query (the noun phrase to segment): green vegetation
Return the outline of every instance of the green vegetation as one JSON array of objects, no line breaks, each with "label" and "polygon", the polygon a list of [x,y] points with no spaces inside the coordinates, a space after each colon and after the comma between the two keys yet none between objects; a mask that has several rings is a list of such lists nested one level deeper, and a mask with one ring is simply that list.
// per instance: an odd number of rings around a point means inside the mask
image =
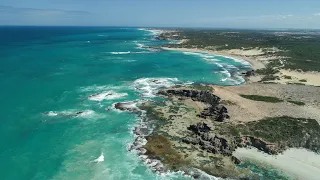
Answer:
[{"label": "green vegetation", "polygon": [[304,79],[302,79],[298,81],[302,82],[306,82],[308,81]]},{"label": "green vegetation", "polygon": [[303,85],[304,85],[306,84],[295,82],[288,82],[288,84]]},{"label": "green vegetation", "polygon": [[208,91],[212,91],[210,92],[214,91],[214,88],[210,86],[205,86],[197,85],[193,85],[195,86],[190,86],[190,88],[199,90]]},{"label": "green vegetation", "polygon": [[283,145],[291,147],[303,147],[311,150],[315,152],[320,152],[320,125],[316,120],[312,119],[295,118],[286,116],[282,117],[276,117],[263,119],[258,121],[250,122],[245,125],[238,126],[238,130],[240,131],[242,135],[247,135],[252,136],[263,139],[269,142],[278,144],[279,146],[283,146]]},{"label": "green vegetation", "polygon": [[284,101],[276,97],[267,96],[253,95],[247,95],[241,94],[240,96],[244,98],[256,101],[261,101],[273,103],[283,102]]},{"label": "green vegetation", "polygon": [[150,104],[150,102],[148,103],[149,102],[145,103],[139,106],[139,107],[141,110],[145,110],[147,113],[148,118],[150,119],[157,120],[161,120],[166,121],[167,119],[165,118],[163,113],[158,111],[155,108],[154,110],[153,104]]},{"label": "green vegetation", "polygon": [[221,102],[219,103],[226,105],[237,105],[237,103],[229,100],[221,100]]},{"label": "green vegetation", "polygon": [[292,79],[292,77],[290,76],[285,75],[284,78],[287,79]]},{"label": "green vegetation", "polygon": [[185,39],[189,40],[181,44],[170,44],[169,47],[188,48],[197,48],[215,50],[242,49],[250,49],[258,47],[263,49],[266,56],[272,56],[283,57],[279,59],[285,60],[283,66],[277,61],[273,61],[277,64],[272,64],[272,67],[284,66],[284,68],[297,70],[300,69],[303,71],[320,71],[320,32],[315,30],[315,31],[298,30],[292,31],[282,31],[260,30],[220,30],[198,29],[181,29],[178,33],[174,32],[179,36],[173,36],[169,33],[163,35],[163,39],[169,38],[178,40]]},{"label": "green vegetation", "polygon": [[305,104],[305,103],[300,101],[296,101],[288,100],[288,102],[301,106],[304,106]]},{"label": "green vegetation", "polygon": [[265,81],[270,81],[279,79],[279,77],[277,76],[275,76],[271,74],[269,75],[264,76],[261,80],[262,82]]},{"label": "green vegetation", "polygon": [[150,155],[155,156],[160,159],[165,164],[172,168],[173,170],[177,170],[180,166],[187,163],[187,162],[183,160],[181,155],[175,150],[173,149],[169,140],[167,137],[160,135],[154,135],[156,136],[151,136],[147,137],[147,143],[144,147],[147,151],[146,155]]},{"label": "green vegetation", "polygon": [[261,75],[266,75],[275,74],[279,72],[279,70],[274,68],[270,66],[266,66],[268,67],[261,69],[257,69],[256,72],[257,73]]}]

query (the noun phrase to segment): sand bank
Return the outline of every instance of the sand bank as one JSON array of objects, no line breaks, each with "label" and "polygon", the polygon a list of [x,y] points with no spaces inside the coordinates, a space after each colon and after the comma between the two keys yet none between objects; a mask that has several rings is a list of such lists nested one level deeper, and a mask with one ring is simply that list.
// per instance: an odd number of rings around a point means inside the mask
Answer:
[{"label": "sand bank", "polygon": [[241,160],[247,160],[264,164],[267,164],[275,168],[277,168],[286,174],[295,179],[307,180],[318,180],[320,175],[320,155],[305,149],[300,149],[294,148],[286,150],[284,153],[276,156],[272,156],[264,153],[254,148],[249,149],[247,148],[238,148],[233,155]]}]

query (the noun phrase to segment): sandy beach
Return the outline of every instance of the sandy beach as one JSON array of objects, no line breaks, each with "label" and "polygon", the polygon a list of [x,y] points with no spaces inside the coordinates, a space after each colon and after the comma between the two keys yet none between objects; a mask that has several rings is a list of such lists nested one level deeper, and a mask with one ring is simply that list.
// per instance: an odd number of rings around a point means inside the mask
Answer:
[{"label": "sandy beach", "polygon": [[[184,51],[191,52],[205,53],[212,54],[220,56],[231,57],[231,58],[244,60],[248,62],[254,70],[265,68],[269,61],[275,60],[281,57],[269,56],[271,57],[264,56],[262,50],[257,48],[248,50],[235,49],[219,51],[207,50],[203,49],[189,48],[175,48],[163,47],[163,49],[168,50]],[[276,74],[279,78],[279,80],[273,80],[268,82],[280,83],[281,84],[296,83],[315,86],[320,86],[320,72],[301,72],[282,69],[281,68],[280,73]],[[261,80],[261,76],[253,76],[249,78],[251,82],[257,82]],[[289,77],[290,75],[291,79],[286,79],[285,76]]]},{"label": "sandy beach", "polygon": [[258,164],[266,164],[278,169],[287,174],[293,179],[310,180],[318,180],[320,173],[320,158],[319,154],[303,149],[292,148],[287,150],[282,154],[274,156],[269,155],[262,152],[254,148],[248,149],[250,148],[239,148],[232,154],[241,160],[246,160],[254,162]]},{"label": "sandy beach", "polygon": [[[253,69],[258,69],[265,68],[265,64],[249,56],[257,55],[261,53],[260,52],[259,50],[250,50],[250,52],[248,53],[244,53],[241,55],[240,50],[238,51],[231,51],[235,53],[233,53],[231,53],[227,51],[216,51],[199,49],[183,48],[173,48],[163,47],[163,49],[168,50],[184,51],[193,52],[203,53],[214,54],[214,55],[230,57],[236,59],[241,59],[246,61],[250,63]],[[236,53],[234,52],[238,52]]]}]

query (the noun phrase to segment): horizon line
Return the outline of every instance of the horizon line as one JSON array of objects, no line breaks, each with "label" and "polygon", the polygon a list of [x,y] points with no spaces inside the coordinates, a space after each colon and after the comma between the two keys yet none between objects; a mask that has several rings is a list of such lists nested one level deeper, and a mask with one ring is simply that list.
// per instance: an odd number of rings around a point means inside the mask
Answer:
[{"label": "horizon line", "polygon": [[145,28],[164,29],[210,29],[215,30],[213,29],[226,30],[315,30],[320,31],[320,28],[247,28],[227,27],[203,27],[199,26],[189,27],[182,27],[176,26],[178,27],[170,26],[125,26],[114,26],[96,25],[0,25],[0,27],[96,27],[115,28]]}]

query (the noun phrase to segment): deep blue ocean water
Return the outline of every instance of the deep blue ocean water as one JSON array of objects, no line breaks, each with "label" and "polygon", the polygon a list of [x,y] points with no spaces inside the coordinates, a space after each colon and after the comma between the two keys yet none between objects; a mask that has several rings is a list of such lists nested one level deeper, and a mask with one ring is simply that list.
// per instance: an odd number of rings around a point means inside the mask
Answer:
[{"label": "deep blue ocean water", "polygon": [[239,71],[250,69],[247,62],[236,60],[225,57],[196,53],[173,51],[161,51],[147,47],[173,42],[153,40],[160,31],[150,31],[132,28],[72,27],[0,27],[0,90],[1,128],[0,159],[1,179],[15,180],[26,179],[38,180],[43,179],[139,179],[189,179],[179,174],[171,174],[166,176],[155,174],[138,156],[136,152],[129,152],[128,148],[135,138],[132,130],[140,122],[136,115],[118,111],[113,108],[113,103],[134,100],[140,101],[152,98],[159,88],[172,86],[177,83],[181,84],[194,82],[209,83],[223,85],[234,85],[244,83],[243,77],[239,76]]}]

